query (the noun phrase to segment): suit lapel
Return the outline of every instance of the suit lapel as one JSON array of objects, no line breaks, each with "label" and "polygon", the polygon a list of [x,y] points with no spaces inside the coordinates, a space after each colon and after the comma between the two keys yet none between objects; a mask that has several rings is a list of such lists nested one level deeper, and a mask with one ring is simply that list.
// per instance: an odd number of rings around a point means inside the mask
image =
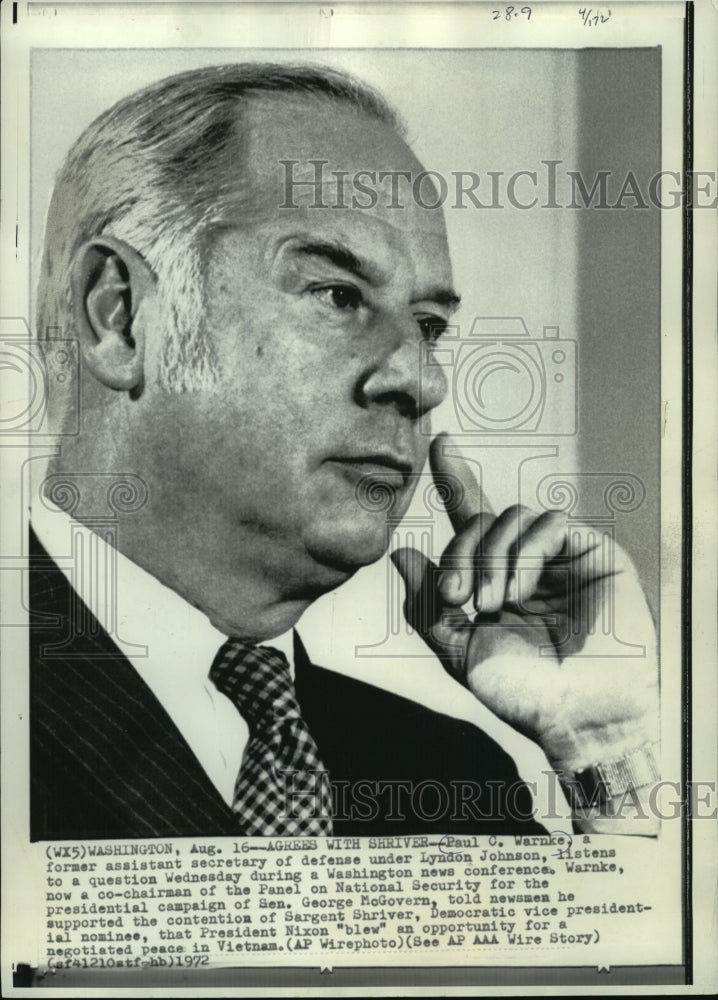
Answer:
[{"label": "suit lapel", "polygon": [[31,751],[33,840],[56,836],[137,837],[178,836],[239,833],[235,817],[212,784],[179,731],[144,681],[79,599],[34,537],[31,541]]}]

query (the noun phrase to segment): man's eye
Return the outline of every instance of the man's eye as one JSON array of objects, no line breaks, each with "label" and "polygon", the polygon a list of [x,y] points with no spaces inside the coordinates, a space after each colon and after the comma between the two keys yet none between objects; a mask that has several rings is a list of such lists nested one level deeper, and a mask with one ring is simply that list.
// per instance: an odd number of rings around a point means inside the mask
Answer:
[{"label": "man's eye", "polygon": [[448,325],[447,320],[434,315],[416,317],[423,335],[428,341],[437,341],[446,330]]},{"label": "man's eye", "polygon": [[353,286],[337,284],[313,289],[312,294],[322,302],[331,307],[340,310],[355,310],[361,305],[362,299],[360,291]]}]

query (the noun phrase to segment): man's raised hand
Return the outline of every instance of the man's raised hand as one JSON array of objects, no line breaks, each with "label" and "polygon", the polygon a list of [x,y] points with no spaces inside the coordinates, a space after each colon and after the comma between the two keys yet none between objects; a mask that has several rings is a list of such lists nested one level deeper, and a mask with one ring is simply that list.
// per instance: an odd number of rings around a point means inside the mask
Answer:
[{"label": "man's raised hand", "polygon": [[598,762],[612,760],[658,738],[658,676],[656,642],[652,619],[634,568],[620,547],[586,524],[569,524],[563,512],[536,512],[518,505],[494,516],[471,469],[450,437],[441,434],[431,443],[431,470],[456,532],[437,565],[416,549],[397,549],[391,556],[406,586],[405,616],[410,625],[421,635],[451,674],[500,718],[541,745],[553,767],[569,773]]}]

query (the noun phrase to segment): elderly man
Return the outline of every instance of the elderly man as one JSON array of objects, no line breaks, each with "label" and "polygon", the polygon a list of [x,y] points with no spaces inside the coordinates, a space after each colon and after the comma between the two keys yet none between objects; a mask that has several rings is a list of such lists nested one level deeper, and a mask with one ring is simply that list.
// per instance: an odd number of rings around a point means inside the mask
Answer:
[{"label": "elderly man", "polygon": [[[585,829],[652,832],[639,807],[656,772],[657,680],[652,622],[634,572],[620,551],[606,557],[587,536],[568,534],[561,516],[514,507],[494,518],[450,438],[429,436],[429,413],[446,395],[446,382],[430,353],[456,305],[444,220],[428,198],[406,198],[398,211],[393,178],[430,183],[403,136],[398,118],[378,95],[341,73],[308,67],[241,65],[204,69],[168,79],[121,101],[90,126],[72,149],[57,181],[47,225],[38,310],[40,336],[58,327],[79,343],[78,373],[52,389],[49,416],[56,431],[77,424],[50,465],[45,504],[33,510],[31,686],[32,838],[253,834],[393,833],[434,829],[535,832],[530,798],[509,757],[479,729],[310,663],[292,628],[310,603],[385,554],[387,514],[365,500],[372,488],[393,494],[392,518],[403,515],[428,454],[456,532],[438,567],[412,548],[392,556],[406,586],[406,616],[453,676],[501,718],[538,742],[570,791],[577,824]],[[105,540],[92,518],[111,480],[130,473],[144,490],[141,509],[120,514],[117,536]],[[605,655],[605,636],[592,626],[606,601],[630,612],[631,637],[648,655],[627,662]],[[431,803],[409,810],[406,792],[421,782],[453,793],[451,817]],[[118,639],[117,618],[146,644],[147,655],[132,656]],[[74,566],[58,567],[68,529],[74,540]],[[117,580],[117,602],[98,597],[98,580]],[[362,173],[364,196],[342,181]],[[73,496],[64,513],[46,499]],[[631,819],[622,807],[628,794],[635,808]]]}]

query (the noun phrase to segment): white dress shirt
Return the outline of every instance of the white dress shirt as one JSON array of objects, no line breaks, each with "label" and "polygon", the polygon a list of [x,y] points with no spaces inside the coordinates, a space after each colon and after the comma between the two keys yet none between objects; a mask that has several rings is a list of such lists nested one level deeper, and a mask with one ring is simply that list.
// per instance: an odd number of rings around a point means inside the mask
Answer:
[{"label": "white dress shirt", "polygon": [[[83,602],[149,686],[183,736],[210,780],[228,805],[232,804],[234,786],[249,738],[248,727],[232,702],[217,690],[207,674],[226,635],[215,628],[203,613],[118,551],[107,541],[44,499],[34,502],[31,522],[40,541]],[[293,629],[266,643],[286,655],[294,676]]]}]

